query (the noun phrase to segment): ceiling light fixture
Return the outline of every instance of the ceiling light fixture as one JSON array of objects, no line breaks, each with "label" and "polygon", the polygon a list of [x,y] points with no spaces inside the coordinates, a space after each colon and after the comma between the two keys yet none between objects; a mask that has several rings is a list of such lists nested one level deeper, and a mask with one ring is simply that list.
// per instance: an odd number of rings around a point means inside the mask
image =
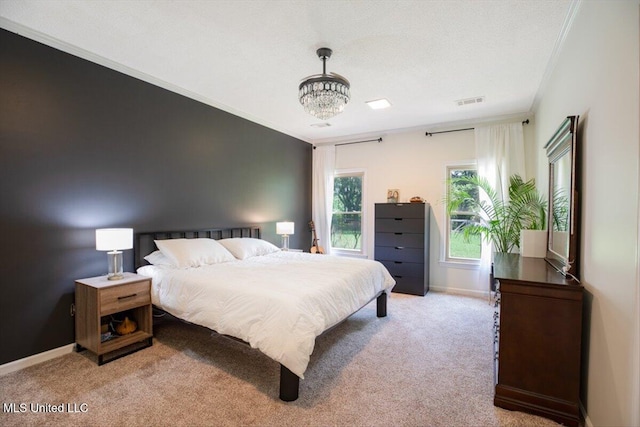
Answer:
[{"label": "ceiling light fixture", "polygon": [[332,50],[328,48],[321,48],[316,51],[318,56],[323,62],[323,73],[306,77],[299,86],[299,100],[306,112],[322,120],[326,120],[342,112],[350,99],[350,83],[346,78],[334,73],[326,74],[326,60],[331,57]]},{"label": "ceiling light fixture", "polygon": [[371,100],[373,101],[367,101],[366,103],[370,108],[375,110],[387,108],[391,106],[390,102],[385,98],[381,98],[383,99]]}]

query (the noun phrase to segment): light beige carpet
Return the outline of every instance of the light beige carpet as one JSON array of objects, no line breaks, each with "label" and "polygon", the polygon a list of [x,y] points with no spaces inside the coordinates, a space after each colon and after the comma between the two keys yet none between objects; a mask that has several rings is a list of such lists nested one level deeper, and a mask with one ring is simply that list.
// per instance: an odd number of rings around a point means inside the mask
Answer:
[{"label": "light beige carpet", "polygon": [[[527,414],[507,411],[493,406],[492,323],[493,309],[486,300],[431,292],[424,298],[393,293],[388,303],[388,318],[376,318],[375,301],[340,325],[319,338],[304,380],[300,381],[300,399],[287,404],[278,399],[279,365],[257,351],[209,331],[165,317],[156,322],[153,346],[99,367],[90,353],[74,353],[0,377],[0,395],[3,405],[0,421],[1,426],[50,425],[119,426],[234,426],[238,425],[277,426],[556,426],[554,422]],[[79,412],[31,412],[31,404],[59,406]],[[7,404],[12,404],[27,409],[22,413],[6,412]]]}]

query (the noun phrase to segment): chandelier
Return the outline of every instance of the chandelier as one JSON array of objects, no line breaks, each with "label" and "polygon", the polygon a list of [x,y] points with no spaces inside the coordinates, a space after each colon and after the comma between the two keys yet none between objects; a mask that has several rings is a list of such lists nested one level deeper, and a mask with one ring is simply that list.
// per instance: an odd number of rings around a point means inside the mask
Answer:
[{"label": "chandelier", "polygon": [[323,62],[323,70],[322,74],[318,74],[307,77],[299,86],[299,100],[306,112],[322,120],[328,119],[342,112],[350,99],[350,83],[346,78],[334,73],[326,74],[326,62],[331,56],[332,50],[328,48],[319,48],[316,53]]}]

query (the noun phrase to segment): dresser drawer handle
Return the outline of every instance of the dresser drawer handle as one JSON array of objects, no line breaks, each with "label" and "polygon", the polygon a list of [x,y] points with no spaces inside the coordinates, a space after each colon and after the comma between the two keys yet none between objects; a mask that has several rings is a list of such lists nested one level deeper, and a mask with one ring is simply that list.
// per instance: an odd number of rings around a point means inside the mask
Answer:
[{"label": "dresser drawer handle", "polygon": [[399,232],[395,232],[394,235],[403,235],[403,233]]},{"label": "dresser drawer handle", "polygon": [[392,277],[401,279],[403,276],[401,275],[395,275]]},{"label": "dresser drawer handle", "polygon": [[137,296],[137,293],[133,293],[135,294],[125,295],[127,296],[121,296],[117,297],[118,300],[122,300],[132,298]]},{"label": "dresser drawer handle", "polygon": [[402,218],[394,218],[395,221],[401,221],[404,219]]},{"label": "dresser drawer handle", "polygon": [[397,249],[395,250],[401,250],[405,248],[401,246],[397,246],[393,248]]},{"label": "dresser drawer handle", "polygon": [[398,261],[394,261],[395,264],[401,264],[404,262]]}]

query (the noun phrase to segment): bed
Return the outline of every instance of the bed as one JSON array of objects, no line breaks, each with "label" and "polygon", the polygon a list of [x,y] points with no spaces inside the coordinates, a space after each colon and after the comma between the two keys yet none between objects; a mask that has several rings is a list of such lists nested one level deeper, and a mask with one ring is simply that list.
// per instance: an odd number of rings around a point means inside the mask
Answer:
[{"label": "bed", "polygon": [[299,380],[304,376],[317,336],[332,328],[375,299],[377,300],[377,317],[385,317],[387,296],[395,282],[386,269],[377,261],[284,251],[261,239],[258,226],[176,232],[168,231],[137,233],[134,246],[136,268],[138,273],[152,278],[152,303],[158,308],[184,321],[208,328],[218,333],[244,342],[280,363],[280,400],[291,401],[298,399]]}]

